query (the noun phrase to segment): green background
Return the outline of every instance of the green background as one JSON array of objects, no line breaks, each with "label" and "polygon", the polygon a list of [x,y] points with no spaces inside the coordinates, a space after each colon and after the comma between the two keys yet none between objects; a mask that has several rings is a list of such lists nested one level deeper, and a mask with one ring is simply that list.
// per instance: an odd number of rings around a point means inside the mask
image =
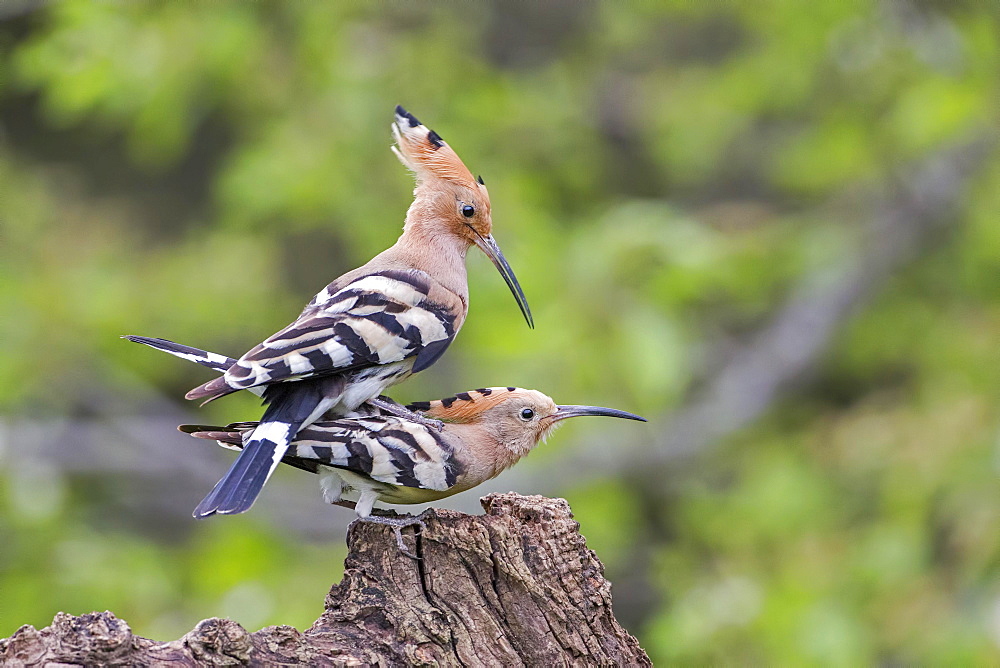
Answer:
[{"label": "green background", "polygon": [[[45,627],[55,613],[111,609],[144,637],[175,639],[204,617],[229,614],[252,630],[271,623],[308,627],[343,567],[345,510],[324,508],[313,480],[298,471],[281,472],[250,515],[198,523],[189,512],[227,465],[228,455],[173,432],[176,423],[255,419],[256,398],[236,395],[198,410],[182,394],[211,375],[198,367],[119,340],[121,333],[161,336],[236,356],[291,320],[319,288],[394,242],[410,199],[412,180],[388,150],[393,106],[401,103],[444,137],[491,189],[495,233],[529,297],[538,329],[528,331],[498,274],[479,252],[469,253],[471,317],[443,361],[393,391],[400,401],[435,398],[490,384],[538,388],[562,403],[600,404],[642,413],[650,423],[576,420],[491,488],[566,496],[614,586],[616,613],[658,663],[981,664],[1000,661],[1000,358],[1000,163],[993,140],[1000,106],[1000,24],[996,4],[977,2],[538,3],[64,2],[41,5],[7,0],[0,13],[0,637],[26,623]],[[476,508],[472,490],[450,507]]]}]

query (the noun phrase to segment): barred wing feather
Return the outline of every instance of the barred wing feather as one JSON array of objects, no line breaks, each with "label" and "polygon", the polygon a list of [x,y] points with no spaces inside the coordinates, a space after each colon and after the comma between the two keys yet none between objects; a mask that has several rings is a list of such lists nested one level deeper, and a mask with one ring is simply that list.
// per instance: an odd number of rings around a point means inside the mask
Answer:
[{"label": "barred wing feather", "polygon": [[[459,464],[452,457],[454,450],[447,433],[396,417],[370,417],[317,422],[299,432],[282,459],[284,463],[313,472],[321,465],[334,467],[365,475],[381,483],[406,487],[443,491],[454,486],[461,472]],[[256,422],[244,422],[222,427],[185,426],[180,429],[195,436],[219,441],[229,446],[239,447],[256,426]]]},{"label": "barred wing feather", "polygon": [[244,389],[263,384],[340,372],[396,362],[416,356],[415,371],[428,366],[427,356],[439,357],[455,334],[455,316],[444,306],[428,300],[431,278],[424,271],[386,271],[361,277],[336,290],[334,283],[316,296],[299,319],[247,353],[225,372],[225,381],[231,388]]}]

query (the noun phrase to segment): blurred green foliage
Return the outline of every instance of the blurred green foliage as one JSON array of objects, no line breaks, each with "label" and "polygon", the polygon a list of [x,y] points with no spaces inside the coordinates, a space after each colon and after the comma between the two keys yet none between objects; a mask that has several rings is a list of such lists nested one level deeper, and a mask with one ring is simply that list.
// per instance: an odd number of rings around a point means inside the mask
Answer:
[{"label": "blurred green foliage", "polygon": [[[872,194],[886,193],[909,163],[993,131],[1000,117],[1000,26],[996,9],[984,3],[575,3],[508,4],[63,2],[5,16],[0,25],[0,408],[9,420],[87,417],[94,409],[88,396],[140,394],[153,384],[172,399],[206,378],[203,370],[119,341],[121,333],[152,334],[236,355],[288,322],[319,287],[393,243],[409,202],[410,178],[388,151],[391,109],[400,102],[446,138],[490,187],[496,234],[528,294],[539,329],[529,332],[489,262],[469,256],[472,314],[444,360],[393,392],[398,400],[427,399],[486,384],[536,387],[560,401],[612,405],[651,416],[649,431],[617,429],[615,448],[651,438],[713,368],[721,345],[756,331],[811,269],[848,261],[861,243]],[[805,383],[752,427],[665,472],[657,494],[613,477],[555,491],[566,495],[616,587],[616,610],[658,663],[986,664],[1000,660],[1000,516],[997,343],[1000,337],[1000,159],[992,152],[973,180],[955,220],[851,317]],[[342,567],[342,537],[304,543],[250,515],[174,532],[120,522],[100,493],[104,481],[10,467],[0,486],[0,637],[27,623],[44,627],[55,613],[110,608],[145,636],[172,639],[209,615],[228,614],[252,629],[272,622],[308,626]],[[204,421],[253,418],[254,398],[234,397],[204,408]],[[575,424],[537,455],[544,463],[573,448],[587,427]],[[18,444],[0,440],[1,461],[13,462]]]}]

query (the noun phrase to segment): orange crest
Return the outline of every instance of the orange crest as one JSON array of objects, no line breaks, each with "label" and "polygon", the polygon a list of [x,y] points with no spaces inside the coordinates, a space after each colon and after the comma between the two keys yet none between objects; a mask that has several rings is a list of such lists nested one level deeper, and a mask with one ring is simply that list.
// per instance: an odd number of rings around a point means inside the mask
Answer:
[{"label": "orange crest", "polygon": [[471,173],[454,151],[437,133],[421,124],[419,120],[400,106],[396,106],[395,119],[391,127],[396,145],[391,148],[401,162],[414,173],[419,181],[432,177],[447,180],[463,185],[475,187],[476,181]]},{"label": "orange crest", "polygon": [[555,410],[555,405],[549,397],[537,391],[513,387],[492,387],[461,392],[454,396],[438,400],[412,403],[407,406],[410,410],[418,411],[430,418],[456,422],[469,422],[477,420],[486,412],[496,407],[517,399],[531,400],[541,403],[550,404]]}]

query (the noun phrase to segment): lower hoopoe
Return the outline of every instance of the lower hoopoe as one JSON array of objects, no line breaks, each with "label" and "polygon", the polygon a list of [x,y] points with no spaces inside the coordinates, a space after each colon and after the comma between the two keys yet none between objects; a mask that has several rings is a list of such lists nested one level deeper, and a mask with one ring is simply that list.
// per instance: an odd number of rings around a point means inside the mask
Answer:
[{"label": "lower hoopoe", "polygon": [[[465,491],[493,478],[517,462],[547,437],[560,421],[570,417],[590,415],[616,417],[644,421],[643,417],[619,410],[592,406],[556,405],[551,398],[538,391],[507,387],[477,389],[441,400],[411,404],[406,408],[445,423],[443,430],[400,417],[382,414],[318,421],[300,431],[281,460],[285,463],[318,474],[326,502],[355,508],[359,520],[393,526],[400,549],[410,555],[403,545],[400,528],[421,523],[421,516],[397,518],[374,516],[370,513],[376,500],[392,504],[418,504],[437,500]],[[215,440],[227,448],[240,450],[258,423],[244,422],[222,427],[183,425],[178,429],[199,438]],[[357,496],[355,505],[343,500],[345,495]]]}]

